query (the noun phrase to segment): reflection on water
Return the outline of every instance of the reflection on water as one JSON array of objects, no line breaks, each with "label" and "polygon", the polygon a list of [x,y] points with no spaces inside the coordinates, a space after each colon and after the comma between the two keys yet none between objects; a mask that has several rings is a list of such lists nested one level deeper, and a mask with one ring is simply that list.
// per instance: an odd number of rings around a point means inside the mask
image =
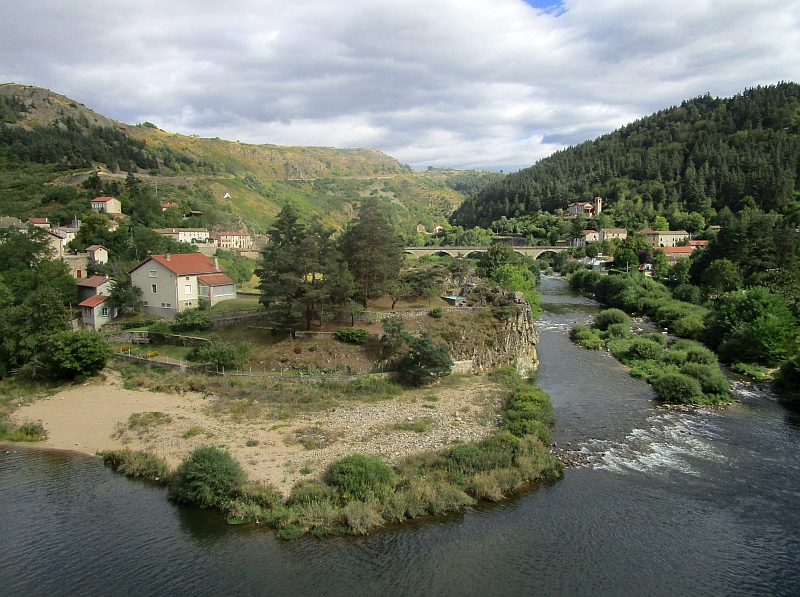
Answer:
[{"label": "reflection on water", "polygon": [[543,486],[500,506],[481,506],[453,516],[385,529],[369,537],[305,538],[289,543],[276,540],[272,532],[256,525],[228,526],[213,512],[171,505],[162,488],[113,475],[96,458],[14,447],[0,454],[0,593],[5,597],[40,595],[192,595],[550,595],[569,596],[800,595],[800,435],[796,417],[756,390],[743,386],[735,391],[741,403],[724,410],[669,410],[657,406],[647,383],[633,379],[610,355],[573,347],[566,334],[573,323],[590,317],[597,307],[589,300],[569,291],[562,282],[546,279],[541,284],[546,313],[541,328],[539,383],[552,395],[558,418],[553,438],[561,446],[586,453],[590,464],[568,471],[564,480]]}]

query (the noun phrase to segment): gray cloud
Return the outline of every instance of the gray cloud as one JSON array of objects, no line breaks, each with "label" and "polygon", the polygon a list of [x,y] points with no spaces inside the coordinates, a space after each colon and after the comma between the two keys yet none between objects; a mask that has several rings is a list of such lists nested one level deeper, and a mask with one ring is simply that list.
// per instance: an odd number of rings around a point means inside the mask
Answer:
[{"label": "gray cloud", "polygon": [[180,0],[173,2],[75,2],[6,0],[0,8],[0,79],[42,85],[76,99],[109,116],[129,123],[149,120],[168,130],[261,143],[375,147],[417,167],[429,165],[518,169],[556,150],[611,130],[631,120],[703,92],[726,96],[753,85],[800,79],[800,1],[676,0],[665,2],[634,0],[566,0],[559,11],[541,11],[520,0],[409,0],[402,3],[374,0],[285,2],[236,0],[226,3]]}]

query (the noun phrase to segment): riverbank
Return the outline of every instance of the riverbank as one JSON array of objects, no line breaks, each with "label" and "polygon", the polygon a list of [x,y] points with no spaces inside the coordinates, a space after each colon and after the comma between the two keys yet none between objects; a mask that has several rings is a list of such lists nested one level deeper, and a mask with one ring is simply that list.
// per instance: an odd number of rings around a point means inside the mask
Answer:
[{"label": "riverbank", "polygon": [[[243,466],[251,481],[272,484],[286,496],[298,481],[319,476],[333,460],[354,452],[380,457],[393,464],[412,453],[440,449],[456,443],[480,440],[497,431],[500,420],[499,413],[505,394],[501,386],[484,376],[454,376],[433,387],[406,391],[394,398],[374,402],[348,401],[316,412],[298,413],[290,418],[235,418],[214,412],[215,398],[200,392],[167,393],[124,389],[122,377],[114,370],[106,370],[102,380],[71,388],[20,407],[11,416],[12,422],[41,421],[48,439],[33,445],[48,448],[76,451],[92,455],[104,450],[127,449],[153,452],[165,458],[174,469],[192,449],[204,444],[224,445]],[[131,416],[160,412],[163,416],[144,418],[131,422]]]}]

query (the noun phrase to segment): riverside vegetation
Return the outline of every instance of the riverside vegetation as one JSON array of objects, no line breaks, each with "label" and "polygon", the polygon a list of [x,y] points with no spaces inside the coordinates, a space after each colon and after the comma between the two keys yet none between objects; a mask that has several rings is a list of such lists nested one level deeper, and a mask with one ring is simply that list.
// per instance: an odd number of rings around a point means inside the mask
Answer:
[{"label": "riverside vegetation", "polygon": [[541,389],[523,381],[513,368],[500,368],[490,375],[506,388],[507,400],[502,412],[503,424],[495,434],[480,441],[458,444],[441,451],[410,455],[393,467],[380,459],[360,454],[349,455],[332,463],[320,479],[299,482],[285,498],[272,486],[248,482],[241,466],[225,449],[209,445],[200,446],[191,452],[174,471],[169,471],[165,461],[154,454],[122,450],[101,452],[104,462],[119,472],[130,476],[147,478],[170,485],[170,498],[176,501],[220,509],[230,523],[265,523],[277,530],[279,538],[290,539],[308,533],[320,536],[332,533],[366,534],[383,525],[429,515],[437,515],[456,510],[480,500],[498,501],[530,482],[559,478],[564,466],[546,447],[554,417],[549,398]]}]

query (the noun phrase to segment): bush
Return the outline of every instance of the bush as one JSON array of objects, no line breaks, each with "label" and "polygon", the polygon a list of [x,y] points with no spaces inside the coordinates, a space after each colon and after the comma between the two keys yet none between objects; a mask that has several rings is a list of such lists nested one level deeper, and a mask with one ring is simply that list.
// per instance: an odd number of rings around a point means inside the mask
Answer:
[{"label": "bush", "polygon": [[170,469],[168,464],[164,458],[151,452],[124,450],[107,450],[100,452],[103,463],[119,473],[132,477],[140,477],[165,483],[169,480]]},{"label": "bush", "polygon": [[443,311],[441,307],[439,307],[432,309],[429,313],[429,314],[432,318],[441,319],[443,315]]},{"label": "bush", "polygon": [[199,309],[185,309],[174,316],[173,329],[181,331],[198,330],[206,330],[210,328],[210,322],[206,314]]},{"label": "bush", "polygon": [[369,499],[386,497],[393,489],[395,474],[391,467],[379,459],[360,454],[354,454],[345,457],[333,463],[327,472],[326,481],[340,490],[345,499],[356,499],[364,501]]},{"label": "bush", "polygon": [[800,404],[800,354],[797,354],[791,359],[782,364],[775,376],[772,385],[773,389],[784,399],[791,403]]},{"label": "bush", "polygon": [[104,337],[96,332],[84,330],[78,331],[65,331],[55,334],[50,341],[49,360],[52,373],[60,377],[66,377],[89,376],[103,369],[113,353],[111,347]]},{"label": "bush", "polygon": [[374,505],[356,501],[347,504],[343,510],[344,521],[353,534],[361,535],[365,535],[375,528],[383,524],[384,521],[377,511]]},{"label": "bush", "polygon": [[369,332],[364,329],[350,327],[348,328],[342,328],[335,331],[335,334],[338,339],[344,342],[358,345],[362,345],[365,342]]},{"label": "bush", "polygon": [[680,374],[664,374],[650,379],[650,382],[657,393],[662,400],[670,402],[676,402],[688,404],[700,404],[702,401],[702,389],[699,382],[695,379],[686,375]]},{"label": "bush", "polygon": [[608,326],[605,331],[606,337],[613,338],[625,338],[631,335],[630,324],[620,323],[616,323]]},{"label": "bush", "polygon": [[504,414],[506,427],[510,433],[519,438],[529,435],[537,436],[543,443],[550,440],[549,426],[554,422],[555,416],[549,396],[542,390],[535,386],[523,386],[513,391]]},{"label": "bush", "polygon": [[664,349],[662,345],[649,339],[637,338],[632,342],[627,355],[629,360],[645,360],[660,361],[664,355]]},{"label": "bush", "polygon": [[175,473],[174,481],[171,487],[171,496],[175,501],[193,503],[204,508],[219,505],[246,481],[246,476],[240,464],[232,457],[228,451],[212,446],[202,446],[193,450],[181,463]]},{"label": "bush", "polygon": [[577,344],[585,348],[592,350],[596,350],[602,348],[603,344],[603,340],[596,331],[580,324],[573,327],[570,334],[571,339]]},{"label": "bush", "polygon": [[626,313],[618,309],[607,309],[597,314],[594,320],[592,327],[602,331],[606,330],[610,325],[617,324],[623,324],[630,328],[631,321]]},{"label": "bush", "polygon": [[244,342],[240,343],[235,346],[224,342],[207,344],[195,346],[187,355],[187,359],[198,362],[205,363],[211,363],[223,367],[242,366],[248,362],[251,357],[252,345],[248,342]]},{"label": "bush", "polygon": [[701,364],[692,362],[688,362],[681,367],[681,373],[689,376],[699,381],[702,389],[703,393],[709,396],[715,396],[721,399],[726,396],[730,396],[730,387],[727,380],[718,367],[706,364]]},{"label": "bush", "polygon": [[149,334],[152,340],[156,342],[163,342],[166,338],[174,335],[172,329],[168,323],[164,321],[158,321],[151,324],[148,328]]},{"label": "bush", "polygon": [[408,338],[409,352],[397,362],[397,369],[407,381],[416,386],[430,383],[441,377],[448,375],[452,371],[453,363],[450,357],[449,350],[446,343],[434,344],[427,331],[423,331],[419,337],[412,337]]}]

